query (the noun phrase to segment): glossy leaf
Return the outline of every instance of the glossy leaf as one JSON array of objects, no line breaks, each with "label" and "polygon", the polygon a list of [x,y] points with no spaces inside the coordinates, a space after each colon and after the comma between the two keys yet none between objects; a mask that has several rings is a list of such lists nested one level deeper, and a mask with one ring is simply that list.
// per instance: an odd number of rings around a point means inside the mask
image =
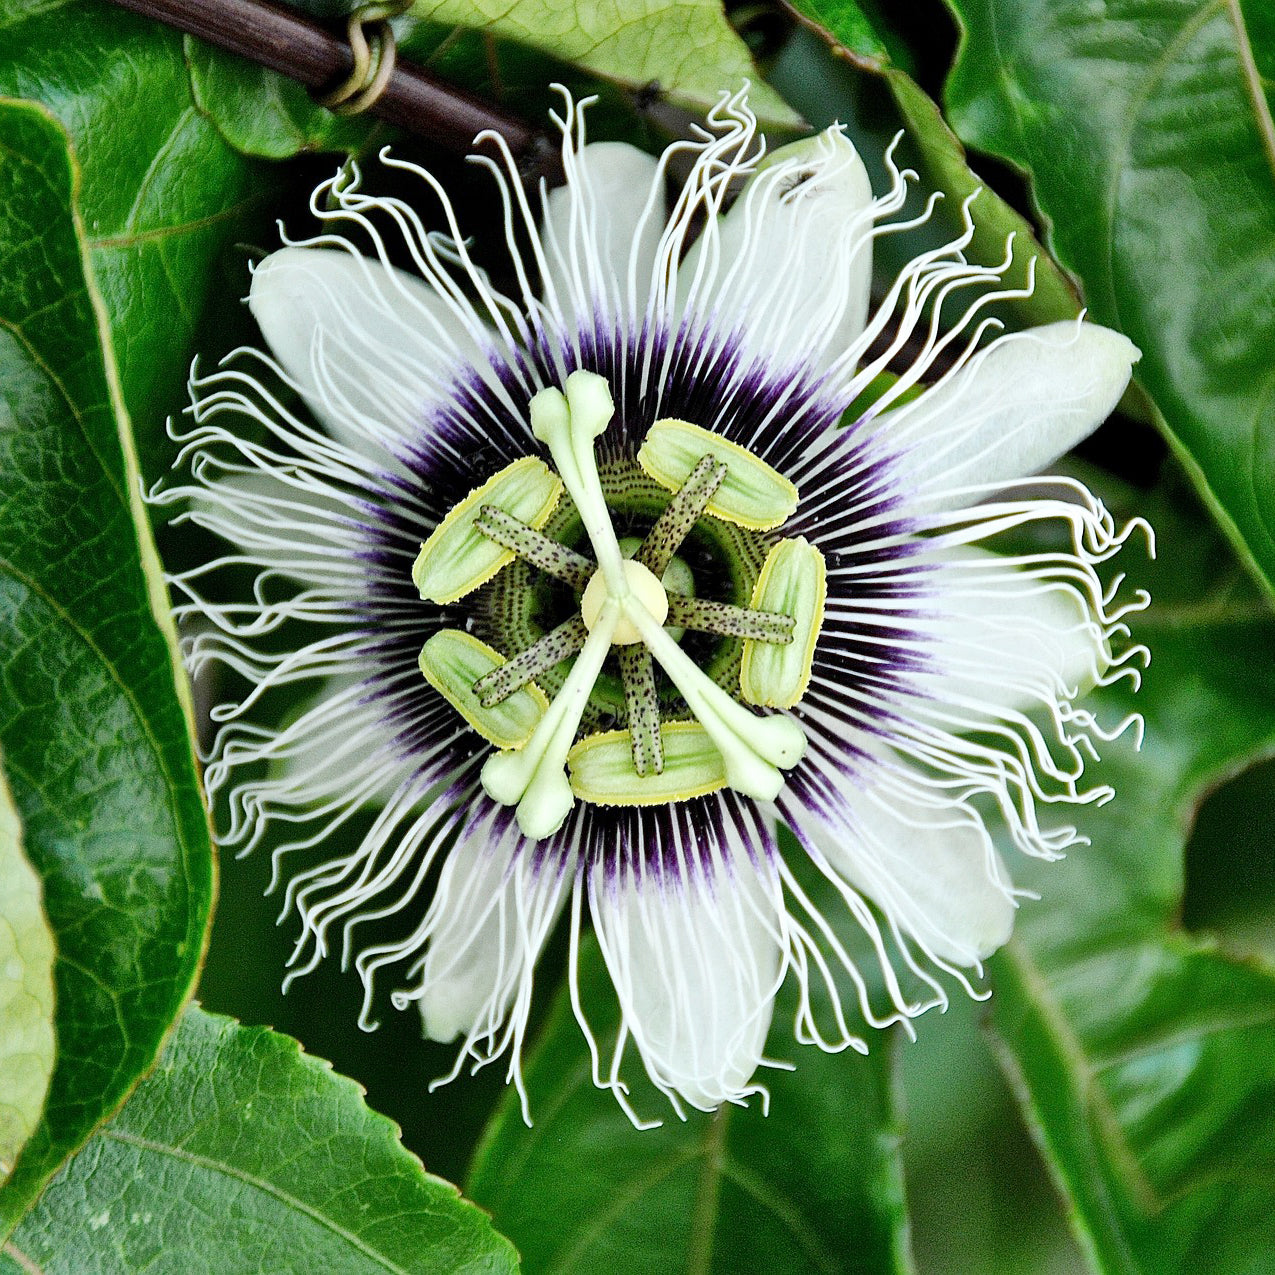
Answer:
[{"label": "glossy leaf", "polygon": [[518,1270],[516,1254],[480,1211],[459,1197],[455,1187],[430,1175],[402,1146],[393,1123],[366,1107],[359,1086],[308,1055],[289,1037],[190,1008],[184,1014],[158,1065],[112,1121],[67,1165],[14,1235],[0,1271],[40,1269],[47,1275],[89,1275],[126,1270],[185,1275],[262,1271],[278,1275],[310,1275],[314,1272],[491,1275]]},{"label": "glossy leaf", "polygon": [[43,910],[41,884],[23,852],[21,821],[4,777],[0,773],[0,1184],[8,1177],[18,1154],[39,1122],[55,1055],[53,964],[55,955],[53,937]]},{"label": "glossy leaf", "polygon": [[[713,1116],[693,1111],[680,1123],[635,1065],[631,1100],[642,1116],[664,1119],[663,1127],[636,1132],[609,1092],[595,1088],[583,1038],[564,992],[524,1070],[534,1127],[524,1125],[516,1095],[510,1090],[477,1153],[467,1189],[519,1248],[527,1275],[564,1275],[578,1271],[605,1271],[613,1275],[763,1271],[880,1273],[909,1270],[901,1172],[896,1150],[900,1129],[892,1087],[890,1041],[881,1037],[873,1055],[826,1055],[813,1048],[797,1049],[797,1071],[762,1073],[771,1094],[771,1116],[763,1116],[757,1098],[747,1110],[727,1105]],[[582,954],[581,995],[605,1058],[616,1030],[619,1011],[595,943],[589,939]],[[791,1006],[781,996],[775,1033],[790,1037]]]},{"label": "glossy leaf", "polygon": [[1210,503],[1238,546],[1269,584],[1275,575],[1275,376],[1270,357],[1275,335],[1275,126],[1260,65],[1269,69],[1275,52],[1267,5],[1229,0],[1123,0],[1096,6],[1083,0],[948,0],[966,31],[946,95],[956,129],[966,142],[1005,157],[1027,170],[1057,258],[1079,277],[1094,319],[1122,330],[1143,350],[1139,381],[1152,396]]},{"label": "glossy leaf", "polygon": [[195,105],[180,34],[109,4],[54,0],[50,3],[21,3],[0,7],[0,96],[38,100],[64,127],[80,170],[80,211],[86,245],[110,328],[123,398],[133,417],[144,459],[163,434],[164,416],[183,407],[195,329],[216,286],[246,291],[246,270],[228,279],[216,269],[227,246],[251,238],[276,181],[270,171],[239,156]]},{"label": "glossy leaf", "polygon": [[317,104],[306,88],[296,81],[188,36],[184,47],[195,105],[211,120],[228,143],[241,153],[271,159],[289,158],[301,152],[313,150],[358,150],[375,131],[385,132],[387,128],[368,116],[340,116]]},{"label": "glossy leaf", "polygon": [[59,1164],[122,1099],[153,1059],[195,976],[212,898],[212,863],[208,831],[175,676],[175,653],[156,615],[167,614],[140,496],[136,464],[116,382],[103,306],[86,263],[85,235],[75,212],[79,176],[58,123],[32,104],[0,104],[0,597],[0,666],[4,671],[0,734],[14,797],[24,823],[27,855],[43,880],[46,910],[55,935],[58,1056],[43,1119],[0,1197],[1,1235]]},{"label": "glossy leaf", "polygon": [[700,115],[716,104],[723,90],[732,91],[751,80],[750,104],[763,123],[793,129],[800,119],[775,92],[759,80],[746,47],[727,22],[719,0],[649,0],[638,11],[615,0],[604,3],[565,3],[555,0],[416,0],[411,13],[434,24],[481,29],[486,36],[515,41],[635,91],[656,85],[676,103]]},{"label": "glossy leaf", "polygon": [[1275,971],[1229,959],[1178,930],[1183,846],[1196,809],[1207,789],[1258,757],[1274,754],[1275,622],[1250,587],[1239,587],[1223,568],[1225,549],[1206,528],[1176,516],[1167,505],[1152,515],[1176,557],[1145,575],[1159,599],[1134,629],[1154,650],[1142,694],[1113,689],[1100,696],[1112,720],[1136,706],[1146,717],[1146,738],[1140,754],[1126,741],[1114,744],[1089,778],[1114,785],[1118,794],[1108,805],[1084,809],[1077,821],[1093,845],[1074,849],[1064,863],[1015,872],[1018,883],[1041,891],[1044,902],[1023,904],[1015,941],[994,963],[993,1022],[1009,1071],[1071,1203],[1077,1230],[1098,1271],[1145,1275],[1261,1272],[1275,1243]]}]

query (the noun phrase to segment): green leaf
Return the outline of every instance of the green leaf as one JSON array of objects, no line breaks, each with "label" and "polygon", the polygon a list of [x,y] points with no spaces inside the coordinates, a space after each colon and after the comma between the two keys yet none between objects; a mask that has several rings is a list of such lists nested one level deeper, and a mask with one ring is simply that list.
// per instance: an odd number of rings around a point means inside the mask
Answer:
[{"label": "green leaf", "polygon": [[185,40],[185,56],[189,67],[193,97],[198,109],[211,120],[228,143],[241,153],[271,159],[288,158],[307,150],[357,150],[364,146],[374,130],[385,128],[368,116],[341,116],[317,104],[302,84],[189,36]]},{"label": "green leaf", "polygon": [[551,0],[416,0],[411,13],[434,24],[481,29],[487,36],[514,41],[570,63],[636,92],[655,84],[677,104],[700,115],[716,104],[722,91],[734,91],[750,80],[749,103],[764,126],[793,129],[801,120],[777,93],[761,82],[744,43],[726,21],[720,0],[648,0],[640,8]]},{"label": "green leaf", "polygon": [[1041,891],[1044,901],[1022,907],[1016,939],[993,963],[993,1028],[1032,1124],[1070,1200],[1076,1229],[1097,1270],[1130,1275],[1262,1272],[1275,1243],[1275,971],[1227,958],[1178,930],[1184,845],[1199,802],[1210,788],[1257,758],[1275,754],[1275,622],[1251,585],[1225,568],[1226,549],[1207,526],[1183,517],[1170,503],[1151,510],[1140,502],[1161,532],[1163,565],[1147,573],[1158,604],[1134,622],[1135,635],[1151,644],[1153,660],[1141,695],[1114,688],[1098,697],[1112,719],[1136,707],[1146,715],[1146,737],[1140,754],[1123,740],[1085,778],[1117,788],[1109,805],[1083,809],[1076,821],[1093,845],[1074,849],[1064,864],[1016,866],[1016,882]]},{"label": "green leaf", "polygon": [[1275,372],[1270,357],[1275,339],[1275,134],[1266,79],[1275,53],[1275,33],[1266,15],[1247,28],[1243,18],[1270,11],[1258,0],[1165,0],[1152,6],[1125,0],[1095,6],[1086,0],[948,0],[966,31],[946,95],[955,126],[966,141],[1026,168],[1056,256],[1080,278],[1093,317],[1126,333],[1143,351],[1138,378],[1156,402],[1216,516],[1269,585],[1275,572]]},{"label": "green leaf", "polygon": [[215,287],[246,291],[246,271],[227,279],[215,268],[228,245],[247,239],[277,181],[268,169],[240,157],[195,106],[179,33],[103,2],[45,1],[0,10],[0,96],[38,100],[63,125],[80,168],[80,213],[92,267],[109,321],[123,397],[136,425],[144,457],[163,437],[164,416],[182,407],[195,330]]},{"label": "green leaf", "polygon": [[0,1184],[8,1177],[18,1154],[37,1125],[42,1111],[55,1056],[53,963],[55,955],[53,937],[43,910],[41,884],[23,852],[21,822],[5,778],[0,772]]},{"label": "green leaf", "polygon": [[168,614],[140,497],[135,459],[114,376],[109,334],[77,214],[78,174],[61,127],[33,103],[0,103],[0,573],[0,666],[4,674],[0,730],[13,797],[24,821],[26,852],[44,882],[45,906],[55,935],[58,1055],[43,1119],[0,1197],[1,1236],[59,1164],[122,1099],[153,1059],[195,976],[212,899],[212,856],[170,641],[156,616]]},{"label": "green leaf", "polygon": [[518,1270],[516,1254],[478,1209],[460,1198],[455,1187],[431,1175],[402,1147],[394,1124],[365,1106],[359,1086],[303,1053],[295,1040],[264,1028],[249,1028],[193,1008],[184,1013],[158,1065],[118,1114],[65,1168],[13,1236],[8,1264],[0,1257],[0,1272],[39,1269],[49,1275],[140,1270],[186,1274],[265,1271],[275,1275],[310,1275],[314,1272],[489,1275]]},{"label": "green leaf", "polygon": [[1262,0],[1238,0],[1243,23],[1247,28],[1249,44],[1254,69],[1269,108],[1275,112],[1275,11]]},{"label": "green leaf", "polygon": [[886,44],[876,29],[872,20],[855,0],[798,0],[793,9],[846,56],[869,65],[874,69],[883,69],[891,59]]},{"label": "green leaf", "polygon": [[[605,1271],[613,1275],[765,1271],[802,1275],[808,1272],[904,1272],[910,1269],[889,1042],[882,1036],[873,1055],[826,1055],[811,1047],[796,1050],[797,1071],[767,1073],[772,1115],[764,1116],[756,1098],[747,1110],[727,1105],[713,1116],[693,1111],[680,1123],[644,1077],[633,1077],[631,1100],[641,1115],[666,1118],[661,1128],[636,1131],[608,1091],[595,1089],[586,1048],[565,989],[524,1069],[534,1127],[525,1127],[517,1097],[511,1090],[477,1151],[467,1189],[519,1248],[527,1275],[564,1275],[579,1271]],[[595,942],[590,938],[581,949],[580,990],[604,1058],[615,1038],[619,1010]],[[781,993],[774,1032],[786,1038],[780,1052],[791,1053],[791,998]]]},{"label": "green leaf", "polygon": [[[970,211],[975,224],[974,238],[965,252],[970,260],[991,265],[1004,259],[1008,237],[1014,238],[1013,262],[1004,276],[1006,288],[1020,288],[1026,284],[1028,263],[1035,258],[1034,289],[1030,297],[1000,307],[1020,327],[1075,317],[1081,309],[1073,285],[1037,241],[1032,225],[1002,200],[969,168],[964,149],[935,104],[913,79],[893,63],[885,44],[856,0],[794,0],[792,7],[805,18],[814,31],[859,72],[880,80],[887,88],[905,136],[900,160],[917,168],[923,191],[942,190],[947,198],[934,223],[944,240],[958,234],[960,203],[976,195]],[[800,96],[794,99],[812,121],[821,125],[837,115],[836,92],[821,84],[819,94],[827,121]],[[918,235],[909,234],[903,246],[909,256],[918,250]],[[878,240],[878,250],[895,266],[890,254],[895,245]]]}]

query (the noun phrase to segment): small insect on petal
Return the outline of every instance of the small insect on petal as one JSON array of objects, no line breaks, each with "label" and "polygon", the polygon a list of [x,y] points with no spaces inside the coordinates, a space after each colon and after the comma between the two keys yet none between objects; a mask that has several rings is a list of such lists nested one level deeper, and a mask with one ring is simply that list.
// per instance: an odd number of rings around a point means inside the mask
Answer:
[{"label": "small insect on petal", "polygon": [[655,805],[702,796],[726,786],[725,761],[704,728],[696,721],[664,723],[660,731],[663,750],[663,769],[657,774],[652,770],[643,776],[635,768],[630,731],[614,730],[589,736],[577,743],[568,755],[572,789],[581,800],[603,805]]},{"label": "small insect on petal", "polygon": [[826,596],[826,567],[822,554],[804,538],[784,539],[771,549],[755,585],[751,605],[753,609],[787,615],[796,622],[791,642],[782,645],[749,639],[745,640],[740,673],[741,694],[752,704],[784,709],[796,705],[805,693],[810,679],[815,647],[823,621]]},{"label": "small insect on petal", "polygon": [[419,656],[419,667],[425,678],[483,738],[500,748],[515,748],[527,743],[548,706],[548,699],[534,683],[525,686],[492,707],[483,706],[474,692],[474,684],[507,661],[495,650],[471,635],[458,630],[444,629],[434,634],[425,644]]},{"label": "small insect on petal", "polygon": [[796,510],[799,491],[791,481],[736,443],[690,423],[668,417],[652,424],[637,454],[638,463],[653,480],[673,492],[682,488],[705,455],[727,465],[727,474],[706,506],[708,513],[751,530],[766,530],[779,526]]},{"label": "small insect on petal", "polygon": [[563,481],[536,457],[524,457],[503,469],[453,507],[423,545],[413,567],[412,578],[423,599],[440,604],[452,603],[481,586],[514,558],[514,552],[484,535],[475,525],[484,507],[495,507],[536,530],[543,526],[558,504],[563,490]]}]

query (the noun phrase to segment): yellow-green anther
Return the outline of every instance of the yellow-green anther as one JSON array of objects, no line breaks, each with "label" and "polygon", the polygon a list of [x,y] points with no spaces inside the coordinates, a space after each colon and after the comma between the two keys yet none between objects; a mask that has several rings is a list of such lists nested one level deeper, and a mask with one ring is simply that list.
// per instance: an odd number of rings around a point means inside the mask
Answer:
[{"label": "yellow-green anther", "polygon": [[617,730],[588,736],[574,746],[568,756],[572,789],[581,800],[604,805],[645,805],[692,799],[726,787],[727,779],[724,759],[706,731],[698,722],[665,723],[660,732],[664,764],[662,771],[642,774],[635,769],[627,732]]},{"label": "yellow-green anther", "polygon": [[676,552],[702,515],[727,474],[727,466],[706,454],[691,471],[686,481],[675,494],[659,517],[634,555],[636,559],[658,576],[662,576]]},{"label": "yellow-green anther", "polygon": [[473,691],[479,702],[485,708],[495,706],[539,676],[577,653],[582,647],[587,637],[586,627],[578,613],[540,638],[529,647],[474,683]]},{"label": "yellow-green anther", "polygon": [[826,597],[826,568],[822,554],[804,538],[784,539],[772,548],[753,587],[752,607],[789,616],[794,622],[791,642],[782,646],[753,640],[745,641],[740,673],[741,692],[748,702],[774,708],[790,708],[799,702],[808,687],[812,671],[814,652],[823,621]]},{"label": "yellow-green anther", "polygon": [[673,492],[682,488],[705,457],[726,465],[727,474],[705,508],[706,512],[751,530],[765,530],[779,526],[795,511],[799,491],[789,480],[741,446],[689,422],[671,418],[655,421],[637,453],[638,463],[652,479]]},{"label": "yellow-green anther", "polygon": [[594,570],[594,564],[588,559],[565,546],[492,506],[483,506],[475,522],[475,527],[490,539],[503,546],[531,565],[581,591],[585,587]]},{"label": "yellow-green anther", "polygon": [[640,776],[661,773],[664,763],[661,739],[659,706],[651,654],[643,644],[637,643],[620,647],[617,652],[629,719],[628,736],[634,771]]},{"label": "yellow-green anther", "polygon": [[611,595],[618,598],[628,592],[620,552],[596,466],[594,439],[604,432],[614,413],[614,404],[606,380],[594,373],[579,370],[567,376],[564,392],[549,387],[534,395],[529,406],[532,433],[545,444],[579,513]]},{"label": "yellow-green anther", "polygon": [[508,465],[452,508],[423,545],[412,569],[412,578],[423,599],[440,604],[452,603],[481,586],[515,557],[513,552],[482,533],[475,525],[483,507],[495,507],[532,528],[542,527],[558,504],[564,482],[536,457],[525,457]]},{"label": "yellow-green anther", "polygon": [[666,625],[677,625],[684,629],[769,643],[788,644],[793,640],[795,621],[787,615],[740,607],[718,601],[680,596],[670,593]]},{"label": "yellow-green anther", "polygon": [[744,794],[761,800],[772,800],[784,786],[781,770],[792,767],[803,757],[807,740],[798,722],[785,716],[760,717],[741,705],[704,673],[643,607],[635,603],[627,606],[628,615],[655,659],[659,662],[723,757],[728,786]]},{"label": "yellow-green anther", "polygon": [[425,644],[419,656],[419,667],[427,682],[437,690],[483,738],[501,748],[515,748],[529,741],[549,702],[537,686],[526,686],[496,705],[483,704],[474,692],[475,683],[506,664],[501,654],[472,635],[458,630],[444,629],[434,634]]},{"label": "yellow-green anther", "polygon": [[481,781],[490,798],[505,805],[517,805],[517,820],[522,833],[535,841],[551,836],[562,826],[575,800],[565,773],[566,759],[588,700],[609,650],[620,611],[618,603],[608,599],[557,696],[550,703],[528,741],[520,749],[492,754],[483,767]]}]

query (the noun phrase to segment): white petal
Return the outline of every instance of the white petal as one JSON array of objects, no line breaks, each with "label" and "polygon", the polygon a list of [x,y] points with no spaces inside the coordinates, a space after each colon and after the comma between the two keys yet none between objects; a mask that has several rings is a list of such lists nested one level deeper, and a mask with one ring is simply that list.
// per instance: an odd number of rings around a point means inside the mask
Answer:
[{"label": "white petal", "polygon": [[1015,913],[1009,875],[975,812],[950,803],[900,763],[882,763],[891,767],[889,775],[867,771],[863,777],[873,787],[841,793],[851,815],[846,826],[830,827],[812,814],[801,818],[801,831],[814,841],[836,872],[863,893],[934,958],[964,967],[975,966],[1009,940]]},{"label": "white petal", "polygon": [[727,214],[707,226],[678,271],[679,296],[685,311],[712,317],[715,328],[739,331],[747,351],[775,362],[810,360],[817,367],[827,366],[863,331],[868,310],[871,267],[872,190],[864,165],[849,139],[834,127],[815,137],[781,148],[763,162]]},{"label": "white petal", "polygon": [[761,1059],[782,968],[775,883],[766,884],[752,865],[744,861],[731,873],[719,870],[708,883],[697,872],[691,880],[632,879],[595,885],[590,896],[594,925],[630,1031],[653,1081],[706,1111],[752,1092],[749,1083]]},{"label": "white petal", "polygon": [[434,904],[435,921],[423,968],[419,1000],[425,1036],[444,1043],[475,1031],[482,1035],[497,1031],[521,991],[529,992],[533,966],[564,902],[563,873],[550,861],[534,867],[520,836],[506,834],[495,847],[484,835],[463,836],[450,853],[442,871]]},{"label": "white petal", "polygon": [[554,189],[548,195],[542,233],[546,254],[545,298],[556,302],[568,324],[601,312],[637,315],[645,311],[664,224],[663,178],[657,159],[625,143],[589,143],[575,157],[568,184]]},{"label": "white petal", "polygon": [[377,441],[390,442],[420,421],[426,404],[439,398],[453,369],[478,358],[478,343],[448,304],[423,280],[350,251],[327,248],[284,248],[259,263],[252,274],[249,305],[271,350],[311,406],[338,439],[364,454],[378,455]]},{"label": "white petal", "polygon": [[926,692],[952,705],[969,699],[984,704],[993,715],[999,709],[1020,710],[1071,699],[1089,690],[1109,666],[1110,649],[1079,591],[1064,580],[1038,578],[1038,574],[1014,566],[999,555],[983,550],[965,547],[921,554],[912,561],[937,565],[928,582],[938,595],[912,623],[932,639],[934,668],[917,679]]},{"label": "white petal", "polygon": [[1001,337],[913,402],[882,415],[876,427],[889,448],[907,450],[901,462],[900,486],[910,502],[927,509],[958,508],[975,502],[991,492],[962,493],[959,488],[996,485],[1040,471],[1094,431],[1112,411],[1123,394],[1141,352],[1122,334],[1095,324],[1064,321]]}]

